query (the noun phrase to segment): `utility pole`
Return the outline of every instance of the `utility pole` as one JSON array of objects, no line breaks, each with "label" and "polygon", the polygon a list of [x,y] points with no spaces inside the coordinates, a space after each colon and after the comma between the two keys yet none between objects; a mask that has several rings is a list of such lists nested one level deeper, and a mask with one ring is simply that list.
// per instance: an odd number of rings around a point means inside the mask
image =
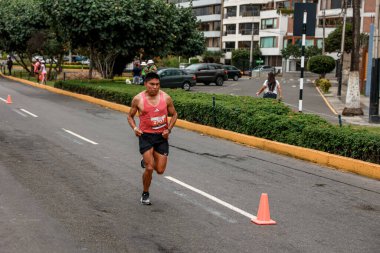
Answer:
[{"label": "utility pole", "polygon": [[344,52],[344,45],[345,37],[346,19],[346,13],[347,9],[346,0],[343,0],[343,18],[342,37],[341,41],[340,60],[340,66],[339,71],[340,71],[338,83],[338,89],[337,96],[341,96],[342,80],[343,74],[343,70]]},{"label": "utility pole", "polygon": [[253,47],[254,31],[254,24],[252,21],[252,26],[251,33],[252,31],[251,37],[250,52],[249,68],[251,72],[251,76],[252,76],[253,62]]},{"label": "utility pole", "polygon": [[376,0],[375,11],[376,11],[375,16],[374,25],[375,31],[370,31],[375,34],[375,41],[373,51],[372,69],[371,74],[370,100],[369,107],[369,122],[374,123],[380,123],[379,110],[379,83],[380,79],[379,76],[380,64],[379,35],[380,34],[379,25],[380,0]]},{"label": "utility pole", "polygon": [[323,31],[322,46],[322,55],[325,55],[325,18],[326,14],[325,16],[326,6],[326,0],[322,0],[321,4],[323,4]]}]

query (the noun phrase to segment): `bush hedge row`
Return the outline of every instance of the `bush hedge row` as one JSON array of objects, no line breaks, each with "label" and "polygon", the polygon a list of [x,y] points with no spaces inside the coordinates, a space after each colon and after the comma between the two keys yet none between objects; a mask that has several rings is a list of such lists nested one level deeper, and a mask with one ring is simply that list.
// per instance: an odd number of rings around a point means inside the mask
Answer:
[{"label": "bush hedge row", "polygon": [[[228,130],[289,144],[313,149],[380,164],[380,136],[365,130],[354,129],[349,126],[338,127],[315,115],[296,113],[282,103],[272,99],[258,99],[250,97],[200,93],[185,92],[181,90],[170,90],[164,90],[172,96],[179,118],[189,121]],[[130,106],[133,97],[145,88],[143,86],[131,85],[114,82],[94,81],[83,83],[79,81],[61,81],[56,83],[55,87]],[[216,107],[213,109],[213,96],[215,97]]]}]

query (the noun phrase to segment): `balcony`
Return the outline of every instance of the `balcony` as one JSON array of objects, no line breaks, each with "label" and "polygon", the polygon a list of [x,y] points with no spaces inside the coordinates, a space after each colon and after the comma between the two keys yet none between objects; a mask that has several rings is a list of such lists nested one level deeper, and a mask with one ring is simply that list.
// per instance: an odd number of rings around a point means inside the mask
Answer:
[{"label": "balcony", "polygon": [[223,36],[234,35],[236,35],[236,30],[227,30],[223,32]]},{"label": "balcony", "polygon": [[219,37],[221,36],[221,32],[219,31],[203,31],[204,35],[204,37],[208,38],[213,37]]},{"label": "balcony", "polygon": [[247,17],[260,16],[260,12],[259,10],[255,10],[253,11],[247,11],[240,13],[240,16],[245,17]]},{"label": "balcony", "polygon": [[[240,31],[239,29],[239,34],[244,35],[252,35],[252,29],[241,29]],[[253,35],[259,35],[259,29],[253,29]]]}]

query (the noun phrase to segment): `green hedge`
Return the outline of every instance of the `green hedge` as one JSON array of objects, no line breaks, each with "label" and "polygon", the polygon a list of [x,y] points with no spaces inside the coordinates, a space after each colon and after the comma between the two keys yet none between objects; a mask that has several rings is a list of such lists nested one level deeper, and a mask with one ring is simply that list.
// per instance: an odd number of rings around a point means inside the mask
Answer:
[{"label": "green hedge", "polygon": [[[354,129],[348,126],[341,127],[333,125],[316,115],[296,113],[282,103],[276,100],[215,94],[185,92],[181,90],[167,89],[166,92],[172,96],[179,118],[204,125],[214,126],[215,118],[215,127],[276,141],[314,149],[353,158],[376,163],[380,163],[380,136],[365,130]],[[77,81],[56,82],[55,87],[92,96],[121,104],[130,105],[134,96],[145,88],[144,86],[130,85],[109,81],[93,81],[85,83]],[[215,98],[216,104],[215,111],[213,108],[213,95]]]}]

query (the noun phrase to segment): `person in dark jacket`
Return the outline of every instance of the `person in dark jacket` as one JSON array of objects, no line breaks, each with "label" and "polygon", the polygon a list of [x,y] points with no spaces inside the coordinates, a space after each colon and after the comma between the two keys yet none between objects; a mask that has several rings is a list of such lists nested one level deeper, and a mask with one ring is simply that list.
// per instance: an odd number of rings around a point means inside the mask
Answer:
[{"label": "person in dark jacket", "polygon": [[11,75],[13,64],[13,62],[11,56],[10,57],[9,55],[6,63],[9,73],[9,75]]}]

